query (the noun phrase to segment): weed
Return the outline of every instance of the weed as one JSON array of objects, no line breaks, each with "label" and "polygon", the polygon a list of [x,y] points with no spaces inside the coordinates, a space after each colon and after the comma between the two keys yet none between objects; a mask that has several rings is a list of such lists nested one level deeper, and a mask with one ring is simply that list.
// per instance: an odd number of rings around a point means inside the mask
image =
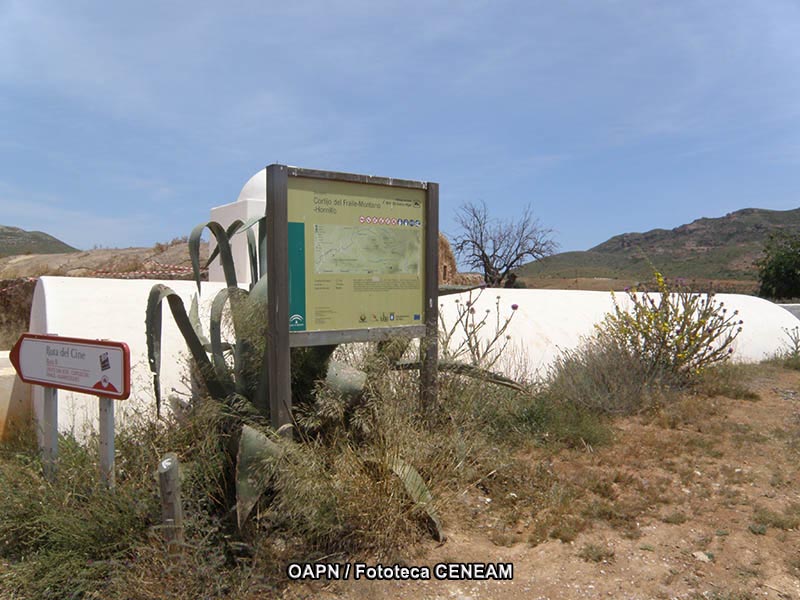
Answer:
[{"label": "weed", "polygon": [[755,507],[754,512],[753,519],[756,524],[767,527],[772,527],[783,530],[797,529],[800,525],[800,503],[790,503],[782,512],[773,511],[762,506]]},{"label": "weed", "polygon": [[694,392],[707,397],[724,396],[728,398],[758,401],[760,396],[749,388],[747,384],[753,372],[749,365],[739,363],[723,362],[702,371],[694,383]]},{"label": "weed", "polygon": [[501,318],[500,295],[496,297],[494,315],[489,308],[479,314],[474,307],[486,289],[482,287],[475,293],[473,289],[469,291],[465,300],[455,298],[456,318],[452,325],[445,322],[444,311],[439,311],[440,329],[440,346],[443,352],[443,358],[447,360],[459,360],[466,357],[472,365],[491,370],[507,348],[511,338],[505,334],[518,307],[515,303],[511,308],[511,312]]},{"label": "weed", "polygon": [[690,600],[756,600],[757,596],[749,591],[743,590],[737,590],[733,591],[727,590],[713,590],[706,593],[696,593],[690,596]]},{"label": "weed", "polygon": [[550,369],[547,388],[549,395],[567,405],[579,406],[602,414],[631,414],[673,401],[676,396],[666,374],[659,372],[651,372],[638,356],[603,336],[596,336],[585,341],[578,349],[565,352],[555,360]]},{"label": "weed", "polygon": [[679,511],[674,511],[662,517],[661,519],[664,523],[677,525],[685,523],[689,519],[683,512]]},{"label": "weed", "polygon": [[614,550],[610,546],[591,543],[588,543],[581,548],[578,553],[579,557],[588,562],[593,562],[597,563],[604,562],[611,562],[613,559],[615,554]]},{"label": "weed", "polygon": [[654,270],[658,290],[651,294],[631,290],[627,292],[627,310],[622,308],[614,297],[614,310],[598,328],[598,333],[635,356],[640,357],[648,372],[664,371],[689,382],[708,367],[727,360],[732,350],[731,345],[742,329],[742,321],[737,318],[738,310],[728,314],[723,302],[717,303],[712,294],[694,294],[681,285],[674,285],[672,290],[660,272]]}]

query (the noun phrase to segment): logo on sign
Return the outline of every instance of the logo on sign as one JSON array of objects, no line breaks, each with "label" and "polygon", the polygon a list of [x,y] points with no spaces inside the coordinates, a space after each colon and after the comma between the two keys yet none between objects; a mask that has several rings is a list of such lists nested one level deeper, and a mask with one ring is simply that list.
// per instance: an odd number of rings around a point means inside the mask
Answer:
[{"label": "logo on sign", "polygon": [[303,315],[298,314],[294,314],[290,316],[289,320],[291,325],[299,325],[304,323],[304,319]]}]

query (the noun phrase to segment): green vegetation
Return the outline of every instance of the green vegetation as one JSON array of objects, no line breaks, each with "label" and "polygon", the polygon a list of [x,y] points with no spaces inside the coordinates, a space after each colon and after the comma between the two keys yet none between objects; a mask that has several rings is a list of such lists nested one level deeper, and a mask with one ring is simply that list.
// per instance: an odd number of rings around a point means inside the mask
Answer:
[{"label": "green vegetation", "polygon": [[28,324],[30,317],[30,312],[36,280],[26,279],[0,280],[0,349],[10,349],[22,333],[28,330]]},{"label": "green vegetation", "polygon": [[639,294],[633,289],[627,293],[629,307],[623,309],[614,299],[614,314],[608,315],[599,328],[599,336],[632,355],[644,364],[647,374],[661,372],[687,381],[710,366],[727,360],[732,349],[732,343],[742,330],[743,320],[737,319],[738,311],[734,310],[728,314],[723,302],[717,303],[712,294],[694,294],[679,286],[670,289],[661,273],[656,271],[657,292]]},{"label": "green vegetation", "polygon": [[783,328],[784,333],[783,348],[768,360],[789,369],[800,370],[800,326],[792,328]]},{"label": "green vegetation", "polygon": [[26,231],[19,228],[0,225],[0,257],[12,255],[31,254],[44,254],[76,252],[79,251],[50,235],[39,231]]},{"label": "green vegetation", "polygon": [[603,562],[609,562],[613,560],[615,553],[613,549],[605,545],[589,543],[583,546],[578,553],[579,557],[588,562],[594,562],[598,563]]},{"label": "green vegetation", "polygon": [[781,232],[770,235],[764,246],[764,255],[758,263],[759,271],[759,296],[772,299],[787,299],[800,298],[800,234]]},{"label": "green vegetation", "polygon": [[[639,412],[673,402],[675,390],[718,357],[693,351],[691,318],[702,315],[702,343],[721,343],[720,358],[733,338],[729,321],[710,300],[702,307],[687,301],[674,304],[664,285],[658,303],[642,300],[628,321],[619,308],[584,346],[561,357],[544,382],[513,381],[486,370],[504,350],[506,326],[513,315],[474,318],[467,303],[457,323],[468,339],[462,350],[469,363],[444,362],[437,405],[420,407],[417,373],[406,358],[410,341],[398,340],[360,347],[320,347],[293,351],[294,438],[278,436],[251,400],[264,383],[259,377],[264,349],[264,277],[248,292],[235,287],[228,237],[259,222],[223,228],[213,224],[229,285],[213,302],[208,338],[200,325],[195,305],[187,313],[177,295],[163,285],[152,288],[147,310],[147,336],[151,365],[158,390],[161,303],[166,300],[190,348],[202,389],[179,422],[170,417],[129,427],[118,435],[117,488],[112,494],[99,486],[95,473],[96,440],[86,447],[64,438],[59,477],[52,483],[44,481],[31,440],[4,448],[0,463],[0,545],[4,591],[29,598],[162,598],[237,597],[250,593],[275,594],[284,583],[287,561],[367,556],[396,561],[427,535],[442,539],[442,519],[465,516],[464,496],[491,506],[497,525],[495,543],[514,543],[513,530],[521,518],[533,518],[532,545],[549,538],[571,541],[595,519],[603,519],[632,539],[640,535],[636,517],[657,502],[663,487],[641,484],[634,498],[617,499],[613,480],[586,477],[583,483],[562,482],[544,461],[531,460],[527,453],[539,448],[574,448],[589,451],[612,440],[608,415]],[[177,563],[167,556],[160,533],[160,506],[152,471],[165,452],[177,452],[182,465],[186,545]],[[586,560],[611,560],[612,550],[585,547]],[[688,335],[689,345],[661,335],[664,323]],[[200,226],[188,239],[197,274]],[[478,343],[476,335],[493,329],[486,343]],[[453,332],[442,322],[444,339]],[[222,342],[226,327],[233,341]]]},{"label": "green vegetation", "polygon": [[[700,387],[734,387],[730,380],[717,370],[713,370],[709,377],[700,377],[710,366],[723,364],[728,358],[731,344],[742,329],[735,310],[729,315],[722,304],[717,304],[711,295],[694,295],[679,287],[672,291],[660,273],[656,272],[658,293],[641,294],[631,289],[627,294],[627,311],[615,299],[615,309],[598,327],[594,336],[586,340],[578,349],[564,352],[551,366],[548,391],[551,397],[568,406],[581,406],[593,412],[608,414],[629,414],[670,404],[677,397],[677,392],[690,384]],[[742,394],[750,393],[746,390],[738,390]]]},{"label": "green vegetation", "polygon": [[644,233],[628,233],[616,236],[588,251],[560,253],[525,265],[516,271],[519,276],[525,278],[549,278],[606,277],[639,281],[647,280],[651,273],[650,260],[662,271],[686,278],[713,279],[758,280],[758,274],[755,263],[761,256],[763,247],[770,233],[796,230],[800,225],[800,209],[781,211],[758,209],[743,209],[719,218],[702,218],[670,230],[657,229]]}]

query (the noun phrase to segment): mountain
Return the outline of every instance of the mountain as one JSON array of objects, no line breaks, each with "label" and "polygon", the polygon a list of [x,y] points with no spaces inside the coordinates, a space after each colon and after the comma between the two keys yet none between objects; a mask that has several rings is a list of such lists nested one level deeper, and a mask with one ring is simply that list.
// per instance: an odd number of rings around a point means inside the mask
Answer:
[{"label": "mountain", "polygon": [[50,235],[40,231],[27,231],[14,227],[0,225],[0,256],[31,254],[44,254],[77,252],[78,250]]},{"label": "mountain", "polygon": [[587,251],[564,252],[519,268],[518,276],[525,278],[589,278],[638,279],[648,278],[652,273],[650,263],[669,277],[679,277],[695,279],[753,281],[757,280],[757,268],[754,263],[761,255],[763,245],[770,233],[781,231],[800,232],[800,209],[782,211],[748,208],[733,212],[718,218],[702,218],[670,230],[656,229],[643,233],[627,233],[615,236]]}]

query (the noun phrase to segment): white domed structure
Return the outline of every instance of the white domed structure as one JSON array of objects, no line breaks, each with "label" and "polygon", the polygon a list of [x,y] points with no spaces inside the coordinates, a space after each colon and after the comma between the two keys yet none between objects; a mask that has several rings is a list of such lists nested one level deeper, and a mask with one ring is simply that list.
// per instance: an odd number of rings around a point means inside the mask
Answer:
[{"label": "white domed structure", "polygon": [[[229,204],[216,207],[211,209],[211,220],[219,222],[224,228],[237,219],[244,221],[256,216],[264,216],[266,209],[266,169],[262,169],[251,177],[242,188],[236,201]],[[241,234],[234,237],[231,242],[231,246],[238,283],[249,283],[251,279],[248,251],[246,237]],[[215,259],[209,266],[209,281],[224,282],[224,274],[219,259]],[[211,244],[214,248],[214,241],[212,237]]]},{"label": "white domed structure", "polygon": [[262,169],[251,177],[242,188],[238,197],[237,202],[252,200],[266,202],[266,169]]}]

